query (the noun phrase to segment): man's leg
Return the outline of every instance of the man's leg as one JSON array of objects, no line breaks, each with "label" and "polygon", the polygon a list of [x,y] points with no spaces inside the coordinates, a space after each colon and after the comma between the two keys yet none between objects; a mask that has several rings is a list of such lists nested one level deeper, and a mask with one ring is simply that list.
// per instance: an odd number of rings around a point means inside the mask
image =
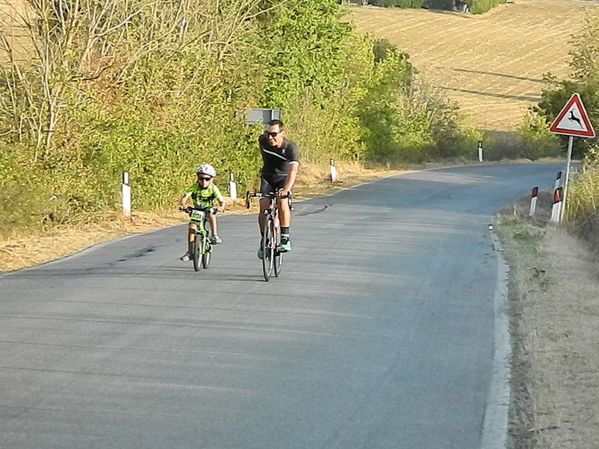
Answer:
[{"label": "man's leg", "polygon": [[279,200],[279,214],[280,219],[281,227],[289,227],[291,220],[291,216],[288,198],[284,198]]},{"label": "man's leg", "polygon": [[260,211],[258,215],[258,219],[259,229],[260,233],[262,234],[264,226],[266,221],[265,212],[268,208],[269,204],[269,199],[267,198],[261,198],[259,203],[260,207]]},{"label": "man's leg", "polygon": [[290,234],[289,230],[291,219],[291,213],[289,204],[289,200],[286,198],[284,198],[279,200],[279,213],[281,228],[281,240],[280,251],[290,251],[291,249]]},{"label": "man's leg", "polygon": [[[259,202],[260,208],[260,212],[258,215],[259,232],[262,234],[265,222],[266,222],[265,213],[264,213],[267,209],[269,205],[269,198],[261,198]],[[261,195],[267,195],[275,190],[268,180],[261,178],[260,191]]]},{"label": "man's leg", "polygon": [[259,203],[260,205],[260,211],[258,215],[258,222],[260,234],[261,235],[260,244],[257,253],[258,258],[261,259],[263,258],[262,243],[263,235],[262,235],[265,223],[266,223],[265,211],[267,210],[269,203],[269,199],[261,198]]}]

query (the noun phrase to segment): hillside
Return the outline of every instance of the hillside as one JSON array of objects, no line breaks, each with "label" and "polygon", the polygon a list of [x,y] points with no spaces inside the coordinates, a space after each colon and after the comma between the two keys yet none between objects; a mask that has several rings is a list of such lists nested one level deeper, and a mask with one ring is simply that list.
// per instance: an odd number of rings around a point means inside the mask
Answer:
[{"label": "hillside", "polygon": [[[27,54],[31,54],[30,42],[28,32],[25,28],[23,23],[22,16],[27,14],[27,4],[25,0],[0,0],[0,35],[6,38],[8,44],[13,49],[15,59],[20,60],[24,59]],[[4,52],[0,52],[0,62],[4,62]],[[4,45],[4,42],[0,41],[0,45]]]},{"label": "hillside", "polygon": [[547,72],[562,78],[567,76],[571,36],[580,30],[586,13],[599,14],[599,4],[586,2],[539,0],[518,0],[513,3],[502,5],[483,15],[466,15],[462,13],[421,10],[407,10],[371,7],[351,7],[349,17],[361,33],[372,33],[375,37],[387,39],[409,54],[412,62],[421,74],[458,104],[463,112],[472,118],[472,123],[486,130],[509,131],[517,127],[527,108],[537,103],[543,88],[542,77]]}]

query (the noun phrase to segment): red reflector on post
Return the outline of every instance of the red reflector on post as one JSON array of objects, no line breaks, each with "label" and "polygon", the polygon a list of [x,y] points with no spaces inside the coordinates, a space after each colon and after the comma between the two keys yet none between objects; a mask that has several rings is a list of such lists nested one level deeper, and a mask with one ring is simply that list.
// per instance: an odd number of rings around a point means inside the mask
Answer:
[{"label": "red reflector on post", "polygon": [[554,204],[562,201],[562,187],[558,187],[560,188],[555,189],[554,194]]}]

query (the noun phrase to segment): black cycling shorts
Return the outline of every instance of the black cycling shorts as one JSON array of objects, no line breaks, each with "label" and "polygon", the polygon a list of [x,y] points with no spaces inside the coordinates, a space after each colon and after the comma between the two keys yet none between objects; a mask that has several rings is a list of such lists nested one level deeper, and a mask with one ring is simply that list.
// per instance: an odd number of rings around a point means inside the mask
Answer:
[{"label": "black cycling shorts", "polygon": [[287,179],[287,175],[262,175],[261,179],[260,192],[263,195],[267,195],[272,192],[276,192],[278,190],[283,188]]}]

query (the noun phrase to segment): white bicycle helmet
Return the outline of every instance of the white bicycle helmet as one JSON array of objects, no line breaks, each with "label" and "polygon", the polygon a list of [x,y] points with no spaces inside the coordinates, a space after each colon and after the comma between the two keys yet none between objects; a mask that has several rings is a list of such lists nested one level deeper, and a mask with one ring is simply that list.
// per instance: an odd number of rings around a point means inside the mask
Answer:
[{"label": "white bicycle helmet", "polygon": [[216,175],[216,171],[213,166],[212,166],[208,164],[204,164],[199,166],[195,169],[197,175],[198,174],[203,174],[208,175],[211,177],[215,177]]}]

